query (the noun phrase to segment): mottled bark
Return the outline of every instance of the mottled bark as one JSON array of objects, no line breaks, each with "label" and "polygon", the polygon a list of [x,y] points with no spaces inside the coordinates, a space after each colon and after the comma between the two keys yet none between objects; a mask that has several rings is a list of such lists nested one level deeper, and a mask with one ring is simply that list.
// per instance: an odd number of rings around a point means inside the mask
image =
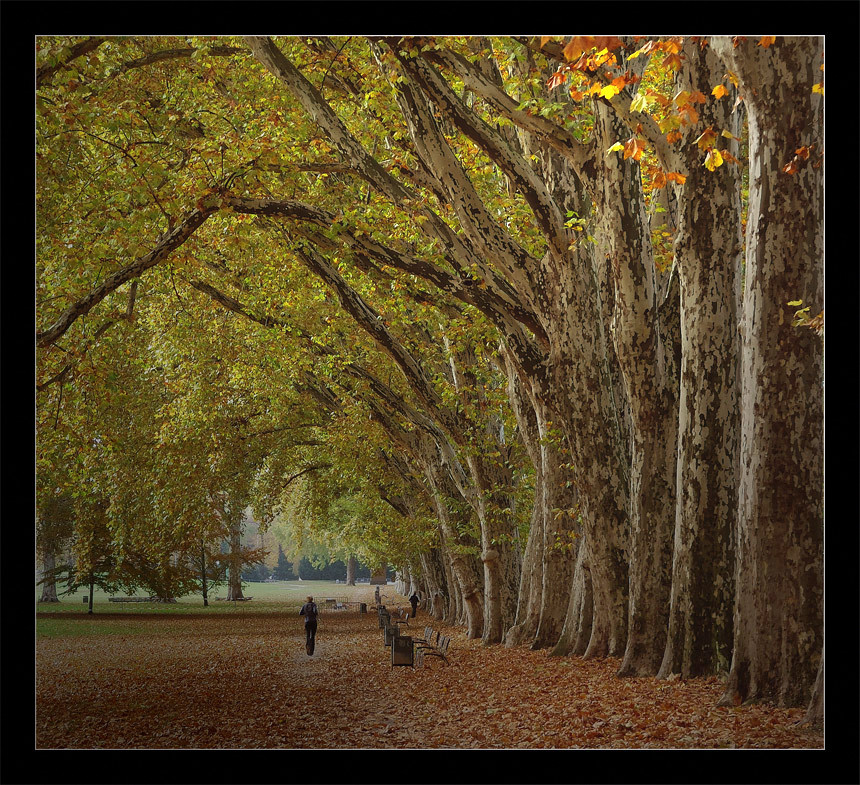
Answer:
[{"label": "mottled bark", "polygon": [[357,563],[356,556],[350,554],[347,561],[346,585],[355,586]]},{"label": "mottled bark", "polygon": [[51,603],[60,601],[56,590],[56,583],[51,572],[56,568],[56,557],[54,551],[46,549],[42,559],[43,573],[47,576],[43,585],[39,602],[49,602]]},{"label": "mottled bark", "polygon": [[[699,108],[699,123],[687,132],[688,145],[683,144],[679,169],[687,176],[681,195],[675,253],[680,289],[682,359],[678,435],[678,483],[675,516],[672,583],[666,648],[658,676],[681,675],[684,679],[728,670],[731,655],[734,587],[734,526],[736,517],[739,425],[739,392],[736,383],[739,344],[738,323],[742,255],[740,177],[739,167],[729,162],[711,173],[701,164],[705,153],[691,142],[708,128],[723,129],[740,138],[740,113],[732,111],[732,95],[720,101],[712,100]],[[678,89],[707,93],[707,87],[720,81],[726,69],[711,47],[702,47],[694,40],[684,44],[684,67]],[[721,138],[719,143],[737,157],[737,141]]]},{"label": "mottled bark", "polygon": [[447,586],[444,567],[441,560],[442,555],[438,547],[419,555],[422,567],[423,589],[422,598],[422,606],[431,618],[440,620],[444,617],[443,604],[440,598],[446,593]]},{"label": "mottled bark", "polygon": [[241,570],[241,540],[242,520],[240,519],[230,523],[229,538],[229,543],[230,551],[227,557],[228,561],[228,573],[227,600],[232,601],[245,599],[242,591]]},{"label": "mottled bark", "polygon": [[[454,506],[449,507],[444,488],[450,481],[445,479],[444,470],[430,468],[432,473],[428,479],[433,490],[433,501],[437,517],[444,535],[444,544],[447,550],[453,575],[462,600],[468,638],[482,637],[484,618],[484,594],[482,570],[475,554],[477,544],[458,532],[469,529],[469,512]],[[449,612],[456,613],[456,608],[448,608]],[[449,583],[449,588],[456,588]]]},{"label": "mottled bark", "polygon": [[543,559],[541,604],[539,624],[532,645],[533,649],[544,648],[555,645],[560,637],[568,608],[574,564],[573,533],[579,513],[577,492],[573,484],[573,478],[558,429],[554,429],[551,422],[540,416],[542,481],[540,489],[543,496]]},{"label": "mottled bark", "polygon": [[518,366],[502,344],[500,350],[505,362],[506,372],[508,376],[508,398],[518,424],[520,435],[535,472],[534,482],[536,490],[532,508],[528,535],[522,563],[517,609],[514,625],[506,632],[505,646],[515,646],[531,641],[536,633],[540,617],[543,568],[543,547],[542,524],[545,513],[543,504],[544,496],[538,489],[542,486],[542,476],[538,428],[533,405],[529,397],[527,388],[520,376]]},{"label": "mottled bark", "polygon": [[823,98],[811,89],[821,80],[823,41],[817,37],[779,38],[766,50],[753,39],[714,40],[713,47],[739,79],[739,88],[748,107],[750,175],[741,367],[741,475],[739,491],[734,649],[724,702],[765,700],[786,706],[806,706],[810,701],[823,650],[823,340],[810,329],[791,324],[797,307],[786,303],[800,299],[813,316],[823,310],[823,191],[822,186]]},{"label": "mottled bark", "polygon": [[[610,329],[617,359],[625,382],[633,435],[630,470],[629,626],[624,658],[618,675],[653,675],[658,671],[664,652],[669,598],[675,490],[677,401],[658,321],[658,307],[662,298],[658,287],[638,165],[634,161],[614,154],[606,155],[593,191],[601,234],[613,285],[613,317]],[[597,106],[595,132],[601,149],[608,149],[626,130],[611,108]]]}]

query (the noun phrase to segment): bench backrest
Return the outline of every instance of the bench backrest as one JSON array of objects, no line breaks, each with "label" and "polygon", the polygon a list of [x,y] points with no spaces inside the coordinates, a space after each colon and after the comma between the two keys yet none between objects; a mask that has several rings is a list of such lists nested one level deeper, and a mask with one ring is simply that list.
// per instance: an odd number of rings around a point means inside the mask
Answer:
[{"label": "bench backrest", "polygon": [[432,626],[426,626],[424,632],[424,640],[430,643],[433,632]]},{"label": "bench backrest", "polygon": [[450,636],[443,636],[437,645],[438,650],[442,653],[447,652],[449,646],[450,640]]}]

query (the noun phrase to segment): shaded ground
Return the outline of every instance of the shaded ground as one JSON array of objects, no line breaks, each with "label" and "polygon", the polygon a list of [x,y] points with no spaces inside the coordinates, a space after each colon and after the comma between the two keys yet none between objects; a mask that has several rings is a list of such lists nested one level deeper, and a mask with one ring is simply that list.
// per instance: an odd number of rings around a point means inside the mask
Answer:
[{"label": "shaded ground", "polygon": [[[226,615],[74,614],[74,626],[91,625],[92,634],[38,638],[37,646],[37,709],[36,748],[143,748],[578,748],[821,748],[822,734],[797,724],[805,712],[760,706],[715,708],[722,687],[716,679],[675,680],[615,679],[618,660],[583,661],[576,658],[556,658],[524,648],[485,647],[452,627],[451,667],[433,659],[423,670],[392,666],[374,610],[323,614],[314,656],[305,655],[302,621],[294,612],[256,613],[249,609]],[[413,635],[421,635],[428,618],[420,613],[410,628]]]}]

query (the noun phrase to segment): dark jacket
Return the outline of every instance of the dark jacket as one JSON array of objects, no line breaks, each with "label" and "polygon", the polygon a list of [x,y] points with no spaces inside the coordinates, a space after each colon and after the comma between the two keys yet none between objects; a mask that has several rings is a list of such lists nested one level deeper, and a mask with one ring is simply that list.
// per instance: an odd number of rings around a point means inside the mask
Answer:
[{"label": "dark jacket", "polygon": [[419,597],[415,594],[414,594],[409,598],[409,601],[413,606],[417,606],[419,602]]},{"label": "dark jacket", "polygon": [[317,606],[315,602],[310,602],[303,605],[299,612],[299,615],[305,616],[306,624],[317,620],[318,612]]}]

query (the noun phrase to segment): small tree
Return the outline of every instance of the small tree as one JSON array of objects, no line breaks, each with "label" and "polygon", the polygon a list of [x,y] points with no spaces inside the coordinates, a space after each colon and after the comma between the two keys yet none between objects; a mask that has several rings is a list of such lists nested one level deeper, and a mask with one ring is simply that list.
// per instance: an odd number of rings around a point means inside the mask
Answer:
[{"label": "small tree", "polygon": [[279,543],[278,548],[278,557],[277,564],[272,573],[272,577],[278,580],[295,580],[296,576],[292,564],[288,561],[281,545]]}]

